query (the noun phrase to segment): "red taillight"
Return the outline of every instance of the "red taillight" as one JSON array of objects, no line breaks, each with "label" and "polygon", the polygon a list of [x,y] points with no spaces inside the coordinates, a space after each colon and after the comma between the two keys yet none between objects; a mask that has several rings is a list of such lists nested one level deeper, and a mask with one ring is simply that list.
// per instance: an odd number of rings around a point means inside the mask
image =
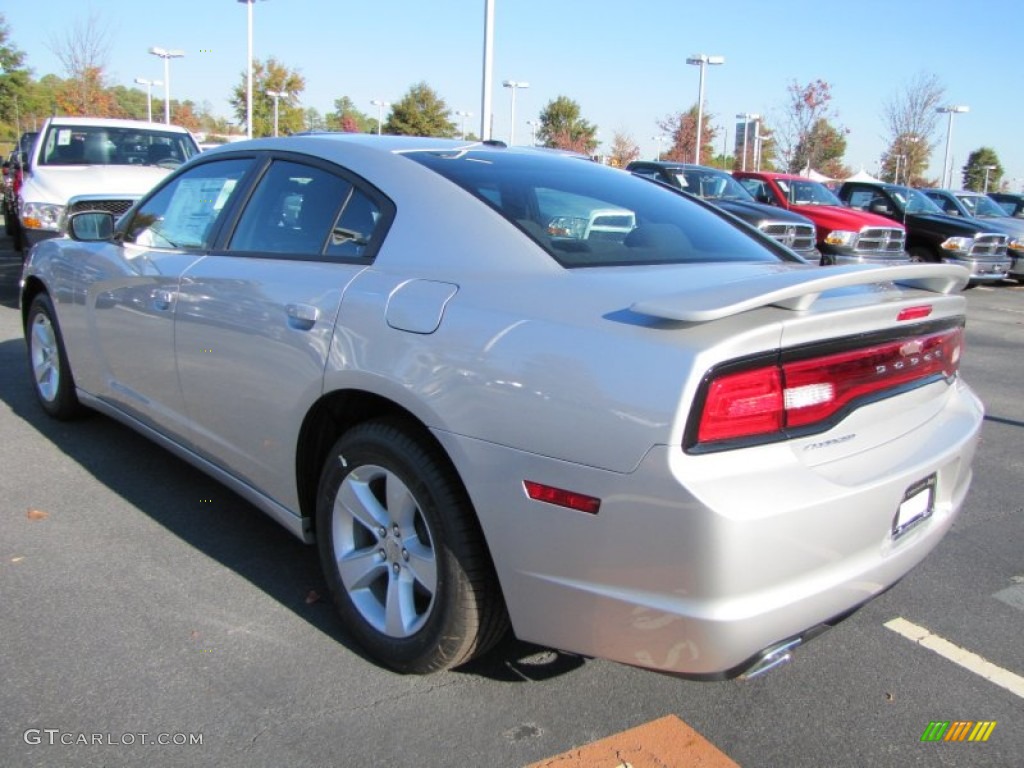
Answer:
[{"label": "red taillight", "polygon": [[600,507],[600,499],[582,494],[530,481],[524,481],[524,487],[528,496],[532,499],[592,514],[597,514]]},{"label": "red taillight", "polygon": [[932,305],[921,305],[902,309],[897,316],[897,321],[904,321],[918,319],[922,319],[929,316],[933,309]]},{"label": "red taillight", "polygon": [[823,426],[832,418],[861,399],[935,377],[949,378],[958,371],[964,329],[956,328],[877,344],[847,351],[786,362],[718,376],[709,383],[697,434],[697,444],[782,433],[787,429]]}]

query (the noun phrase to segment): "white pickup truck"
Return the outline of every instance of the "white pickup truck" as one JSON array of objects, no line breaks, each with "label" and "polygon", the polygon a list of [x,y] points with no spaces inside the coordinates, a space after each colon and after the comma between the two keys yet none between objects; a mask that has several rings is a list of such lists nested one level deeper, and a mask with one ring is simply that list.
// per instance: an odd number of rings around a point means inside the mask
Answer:
[{"label": "white pickup truck", "polygon": [[81,117],[50,117],[44,124],[23,172],[23,183],[17,197],[17,221],[13,235],[16,247],[26,249],[45,239],[58,236],[63,232],[65,218],[71,213],[86,210],[104,210],[119,216],[168,173],[200,150],[193,136],[185,129],[177,126],[130,120]]}]

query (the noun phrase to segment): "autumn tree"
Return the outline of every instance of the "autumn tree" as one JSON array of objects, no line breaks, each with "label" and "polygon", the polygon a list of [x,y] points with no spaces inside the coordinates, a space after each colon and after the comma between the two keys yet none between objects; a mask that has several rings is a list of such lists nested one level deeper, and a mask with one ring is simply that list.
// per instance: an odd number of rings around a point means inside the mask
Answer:
[{"label": "autumn tree", "polygon": [[456,136],[456,125],[448,118],[451,111],[443,99],[424,81],[412,86],[401,100],[393,104],[383,127],[383,132],[396,135],[422,136],[450,138]]},{"label": "autumn tree", "polygon": [[[840,139],[845,133],[845,129],[831,125],[836,116],[831,106],[831,85],[820,79],[803,86],[794,80],[788,88],[789,101],[784,110],[780,124],[772,135],[785,171],[798,173],[817,166],[825,159],[842,165],[842,154],[834,155]],[[845,152],[845,139],[842,140],[842,152]]]},{"label": "autumn tree", "polygon": [[[299,104],[299,98],[305,87],[305,79],[297,71],[289,69],[271,56],[265,61],[254,61],[253,66],[253,84],[252,137],[272,136],[274,124],[274,99],[267,91],[285,94],[278,99],[278,116],[279,134],[285,134],[304,130],[305,119],[303,109]],[[239,124],[244,127],[247,116],[247,73],[243,72],[230,101]]]},{"label": "autumn tree", "polygon": [[938,109],[945,101],[945,88],[935,74],[919,73],[884,103],[881,114],[887,133],[888,147],[882,156],[881,179],[888,181],[898,181],[913,186],[926,185],[924,174],[928,167],[931,154],[938,143],[933,140],[939,121]]},{"label": "autumn tree", "polygon": [[116,100],[106,87],[105,68],[110,49],[110,34],[96,13],[90,13],[88,17],[73,22],[63,35],[51,37],[49,46],[63,66],[66,76],[55,95],[57,108],[66,115],[86,115],[98,117],[119,116],[119,108]]},{"label": "autumn tree", "polygon": [[[680,162],[693,163],[696,156],[696,138],[698,107],[695,103],[688,111],[669,115],[658,123],[659,128],[667,135],[672,143],[670,147],[663,155],[664,159]],[[713,154],[713,143],[718,131],[713,124],[713,115],[706,112],[702,115],[701,136],[701,158],[707,158]]]},{"label": "autumn tree", "polygon": [[539,117],[539,127],[536,134],[537,140],[542,146],[578,152],[590,156],[599,144],[596,137],[597,127],[582,118],[580,106],[573,100],[563,96],[559,96],[546,104]]},{"label": "autumn tree", "polygon": [[620,131],[616,131],[613,136],[609,158],[609,164],[615,167],[623,168],[631,162],[640,158],[640,147],[630,135]]},{"label": "autumn tree", "polygon": [[798,143],[791,166],[799,170],[811,168],[832,178],[841,179],[851,175],[851,170],[842,163],[847,144],[846,138],[847,130],[833,126],[827,119],[820,118],[810,129],[807,135]]},{"label": "autumn tree", "polygon": [[987,147],[982,147],[970,153],[966,163],[962,168],[962,185],[963,189],[981,192],[999,189],[1004,170],[994,149]]},{"label": "autumn tree", "polygon": [[334,100],[334,111],[326,114],[325,119],[326,124],[329,129],[352,133],[377,133],[377,119],[371,117],[357,109],[351,98],[346,95]]}]

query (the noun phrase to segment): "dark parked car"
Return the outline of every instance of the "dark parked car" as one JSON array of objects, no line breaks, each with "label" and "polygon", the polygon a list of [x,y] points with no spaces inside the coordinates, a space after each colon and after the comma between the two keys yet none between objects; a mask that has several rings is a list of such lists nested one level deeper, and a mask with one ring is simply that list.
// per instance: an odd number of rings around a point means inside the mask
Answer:
[{"label": "dark parked car", "polygon": [[626,170],[700,197],[713,205],[734,215],[790,248],[812,263],[821,263],[822,256],[815,246],[815,234],[813,222],[803,216],[759,203],[729,174],[720,170],[703,166],[665,161],[633,161],[626,166]]},{"label": "dark parked car", "polygon": [[943,262],[964,266],[970,271],[972,283],[1000,281],[1008,276],[1011,261],[1007,253],[1008,237],[977,220],[947,215],[921,191],[905,186],[878,182],[848,181],[843,184],[838,193],[839,199],[853,208],[882,215],[903,224],[907,232],[907,248],[913,260],[920,262]]},{"label": "dark parked car", "polygon": [[1008,215],[1020,218],[1024,218],[1024,194],[1018,193],[1008,193],[992,192],[987,195],[1001,206]]},{"label": "dark parked car", "polygon": [[949,215],[978,220],[987,229],[1008,235],[1008,254],[1011,260],[1009,277],[1024,282],[1024,219],[1015,218],[1007,213],[999,204],[982,193],[971,191],[955,191],[942,189],[923,188],[919,189]]},{"label": "dark parked car", "polygon": [[3,195],[2,208],[5,224],[5,235],[16,237],[15,248],[20,249],[18,223],[17,197],[23,182],[25,166],[27,161],[31,156],[38,133],[37,131],[28,131],[22,133],[18,143],[3,164]]}]

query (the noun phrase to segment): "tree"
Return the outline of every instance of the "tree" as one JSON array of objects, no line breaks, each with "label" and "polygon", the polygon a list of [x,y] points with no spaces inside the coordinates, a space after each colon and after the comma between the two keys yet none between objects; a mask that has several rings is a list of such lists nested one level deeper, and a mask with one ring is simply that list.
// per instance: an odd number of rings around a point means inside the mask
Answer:
[{"label": "tree", "polygon": [[[783,114],[781,126],[774,133],[775,144],[787,172],[798,173],[821,163],[826,154],[834,151],[837,145],[836,138],[845,133],[845,129],[830,125],[835,116],[831,106],[831,85],[819,79],[802,86],[794,80],[788,88],[789,101]],[[842,155],[826,158],[841,163]],[[841,150],[845,153],[845,139]]]},{"label": "tree", "polygon": [[547,104],[540,114],[539,119],[540,126],[537,132],[537,138],[542,146],[578,152],[590,156],[598,145],[596,135],[598,128],[581,117],[581,109],[575,101],[564,96],[559,96]]},{"label": "tree", "polygon": [[456,125],[448,118],[451,111],[443,99],[432,89],[423,81],[413,85],[402,99],[393,105],[383,127],[383,133],[398,135],[442,137],[450,138],[456,136]]},{"label": "tree", "polygon": [[938,127],[939,117],[936,109],[944,103],[945,89],[938,77],[932,74],[919,73],[883,104],[882,115],[888,134],[888,148],[882,157],[881,177],[888,181],[896,181],[898,167],[900,181],[911,186],[921,186],[927,183],[923,175],[928,166],[931,153],[938,143],[931,141]]},{"label": "tree", "polygon": [[305,129],[311,131],[324,129],[326,125],[324,118],[318,110],[313,107],[309,107],[304,111]]},{"label": "tree", "polygon": [[846,149],[846,129],[837,128],[821,117],[811,128],[808,133],[798,144],[791,163],[791,169],[795,167],[796,172],[812,168],[832,178],[845,178],[851,175],[851,171],[842,162]]},{"label": "tree", "polygon": [[[257,137],[271,136],[273,132],[274,120],[274,98],[267,93],[271,90],[285,95],[278,98],[278,114],[279,134],[285,134],[303,130],[305,123],[304,111],[298,103],[300,94],[305,90],[305,80],[298,72],[289,69],[272,56],[265,61],[255,61],[253,65],[253,117],[252,136]],[[247,116],[247,76],[244,71],[230,101],[239,124],[244,127]]]},{"label": "tree", "polygon": [[630,135],[620,131],[616,131],[613,135],[613,137],[609,159],[609,164],[615,167],[623,168],[631,162],[640,158],[640,148]]},{"label": "tree", "polygon": [[347,96],[343,96],[334,101],[334,111],[326,114],[324,119],[329,130],[338,130],[346,132],[377,133],[377,120],[370,117],[357,109],[353,101]]},{"label": "tree", "polygon": [[136,88],[127,88],[122,85],[116,85],[109,89],[109,93],[116,103],[117,116],[140,120],[146,120],[148,115],[148,97],[146,92]]},{"label": "tree", "polygon": [[57,107],[67,115],[117,116],[119,111],[117,101],[106,88],[104,71],[110,48],[110,34],[96,13],[90,13],[88,17],[75,21],[62,37],[52,36],[49,43],[50,48],[60,61],[67,76],[55,95]]},{"label": "tree", "polygon": [[194,113],[194,102],[187,100],[181,102],[172,99],[171,104],[170,115],[172,124],[183,127],[192,132],[198,132],[201,127],[200,118]]},{"label": "tree", "polygon": [[15,139],[19,127],[21,111],[24,109],[30,83],[30,73],[23,65],[25,57],[24,53],[9,43],[10,31],[4,16],[0,13],[0,122],[6,135]]},{"label": "tree", "polygon": [[[667,160],[690,163],[694,162],[696,151],[696,130],[698,107],[696,103],[688,111],[669,115],[658,123],[659,128],[671,137],[672,145],[663,156]],[[707,158],[713,154],[713,144],[717,131],[713,124],[713,114],[705,113],[702,120],[701,131],[701,158]]]},{"label": "tree", "polygon": [[970,153],[966,163],[962,168],[962,185],[964,189],[982,192],[999,189],[1004,170],[994,149],[987,147],[982,147]]}]

